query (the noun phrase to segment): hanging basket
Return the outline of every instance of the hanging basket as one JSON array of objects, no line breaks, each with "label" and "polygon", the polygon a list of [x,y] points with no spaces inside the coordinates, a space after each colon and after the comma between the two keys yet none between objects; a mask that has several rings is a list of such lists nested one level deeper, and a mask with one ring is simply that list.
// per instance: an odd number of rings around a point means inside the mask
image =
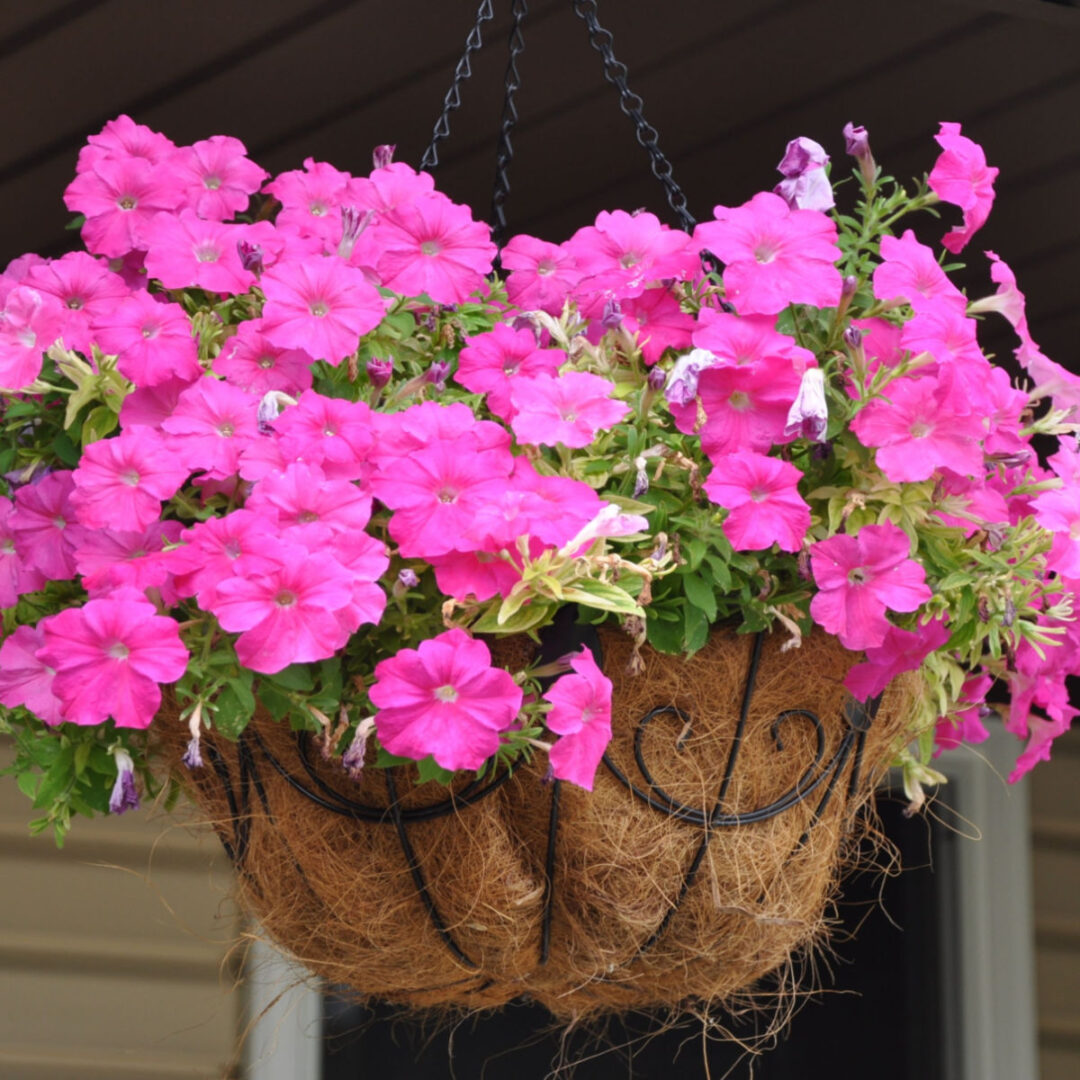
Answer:
[{"label": "hanging basket", "polygon": [[[614,683],[614,736],[592,793],[544,777],[544,760],[448,790],[434,783],[415,785],[409,770],[368,768],[357,785],[308,738],[258,715],[238,744],[212,739],[207,769],[176,771],[221,838],[237,869],[240,898],[269,936],[316,974],[357,994],[416,1007],[489,1008],[526,996],[564,1019],[624,1010],[724,1002],[824,939],[841,866],[859,840],[858,815],[888,761],[910,697],[910,684],[895,683],[874,708],[853,703],[841,682],[854,657],[823,633],[784,653],[778,637],[717,635],[688,662],[646,650],[642,674],[626,674],[632,646],[626,637],[608,632],[602,638],[606,671]],[[183,748],[179,738],[167,749],[177,765]]]}]

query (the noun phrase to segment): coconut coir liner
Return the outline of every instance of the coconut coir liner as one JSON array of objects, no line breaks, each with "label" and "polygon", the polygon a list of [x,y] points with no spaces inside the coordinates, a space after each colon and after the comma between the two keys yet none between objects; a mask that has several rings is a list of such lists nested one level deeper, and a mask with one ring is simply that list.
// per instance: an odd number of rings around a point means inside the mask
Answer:
[{"label": "coconut coir liner", "polygon": [[[237,875],[240,900],[259,920],[265,933],[316,974],[357,994],[416,1007],[490,1008],[526,994],[563,1020],[633,1009],[721,1005],[822,941],[842,859],[859,841],[858,812],[893,754],[913,692],[910,681],[890,686],[865,739],[858,788],[850,793],[851,753],[823,808],[828,777],[807,797],[767,820],[712,829],[702,854],[703,826],[660,812],[637,797],[602,763],[592,793],[560,784],[558,828],[549,854],[553,785],[545,782],[542,754],[481,801],[406,827],[412,867],[389,813],[374,823],[331,812],[298,791],[255,749],[251,758],[259,781],[243,781],[239,748],[222,737],[207,736],[229,776],[233,800],[248,809],[239,816],[215,767],[176,774],[234,853],[241,829],[244,848]],[[640,749],[655,786],[685,806],[710,813],[716,805],[735,737],[754,639],[720,632],[689,661],[643,649],[644,673],[627,675],[632,645],[623,634],[604,632],[604,669],[614,683],[612,761],[642,792],[650,789],[634,758],[637,721],[653,709],[674,709],[647,724]],[[813,760],[819,736],[804,713],[773,726],[780,714],[802,709],[821,718],[826,765],[849,733],[843,677],[856,658],[827,635],[815,633],[800,648],[782,652],[778,636],[765,638],[745,728],[720,811],[740,815],[767,806],[795,787]],[[359,785],[315,752],[311,758],[318,779],[349,798],[379,808],[389,804],[385,772],[368,766]],[[312,789],[297,759],[295,734],[259,714],[252,723],[265,749]],[[414,785],[406,770],[395,770],[398,800],[405,809],[444,801],[447,790],[433,783]],[[157,727],[174,766],[183,750],[186,727],[165,715]],[[435,918],[417,887],[418,870]],[[687,875],[697,856],[701,865],[688,886]],[[552,855],[554,872],[549,893],[546,869]]]}]

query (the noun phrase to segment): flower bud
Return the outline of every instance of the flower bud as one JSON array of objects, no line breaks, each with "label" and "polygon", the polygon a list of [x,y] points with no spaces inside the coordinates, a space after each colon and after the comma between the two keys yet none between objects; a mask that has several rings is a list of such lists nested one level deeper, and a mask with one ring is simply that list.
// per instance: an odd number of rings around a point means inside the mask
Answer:
[{"label": "flower bud", "polygon": [[655,366],[651,368],[647,377],[647,383],[649,390],[658,391],[662,389],[667,379],[667,372],[660,368]]},{"label": "flower bud", "polygon": [[798,394],[788,413],[784,432],[785,436],[807,438],[814,442],[820,442],[824,440],[828,422],[827,406],[824,385],[824,377],[820,368],[814,367],[807,369],[803,375]]},{"label": "flower bud", "polygon": [[608,330],[616,330],[620,328],[622,324],[622,314],[621,307],[618,301],[614,299],[610,299],[604,303],[601,324]]},{"label": "flower bud", "polygon": [[450,372],[450,363],[446,361],[434,361],[425,373],[424,378],[426,382],[434,386],[435,390],[440,392],[445,389],[446,380]]},{"label": "flower bud", "polygon": [[396,144],[382,144],[375,147],[373,151],[373,168],[377,169],[386,168],[392,163],[394,154],[396,150]]},{"label": "flower bud", "polygon": [[403,588],[408,589],[416,588],[419,584],[420,580],[417,574],[411,568],[403,568],[398,575],[398,582]]},{"label": "flower bud", "polygon": [[869,145],[868,133],[864,127],[854,125],[849,121],[843,128],[847,153],[855,158],[859,165],[861,174],[865,183],[869,186],[875,181],[876,166]]},{"label": "flower bud", "polygon": [[343,206],[341,210],[342,236],[337,249],[338,256],[344,259],[350,258],[357,240],[374,217],[373,211],[369,210],[362,211],[353,206]]},{"label": "flower bud", "polygon": [[264,253],[261,245],[255,244],[245,240],[239,240],[237,244],[237,250],[243,268],[257,276],[261,275],[264,269]]},{"label": "flower bud", "polygon": [[342,757],[342,765],[352,780],[359,782],[362,778],[366,754],[367,741],[375,730],[375,723],[374,718],[368,717],[360,721],[353,738]]},{"label": "flower bud", "polygon": [[369,360],[366,365],[366,372],[371,385],[377,390],[384,388],[391,380],[393,373],[393,361],[389,358],[375,358]]},{"label": "flower bud", "polygon": [[194,736],[189,741],[182,759],[182,763],[190,770],[204,767],[204,763],[201,753],[201,742],[199,736]]},{"label": "flower bud", "polygon": [[863,336],[863,331],[856,327],[850,326],[843,332],[843,340],[848,347],[853,350],[860,349]]},{"label": "flower bud", "polygon": [[649,480],[647,472],[647,462],[644,456],[638,456],[634,462],[636,473],[635,485],[633,492],[633,496],[635,499],[648,492],[649,488]]}]

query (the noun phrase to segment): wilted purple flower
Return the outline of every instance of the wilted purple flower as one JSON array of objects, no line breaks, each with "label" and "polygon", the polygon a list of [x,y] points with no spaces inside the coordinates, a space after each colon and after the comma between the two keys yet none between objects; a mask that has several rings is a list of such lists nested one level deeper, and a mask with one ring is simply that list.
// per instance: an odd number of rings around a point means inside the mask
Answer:
[{"label": "wilted purple flower", "polygon": [[388,384],[393,374],[393,360],[388,358],[371,358],[366,365],[366,371],[369,381],[376,390],[380,390]]},{"label": "wilted purple flower", "polygon": [[201,740],[197,734],[190,739],[182,759],[182,763],[190,770],[201,768],[205,765],[201,753]]},{"label": "wilted purple flower", "polygon": [[386,168],[392,163],[397,144],[382,144],[375,147],[373,151],[373,166],[375,169]]},{"label": "wilted purple flower", "polygon": [[450,371],[450,363],[446,361],[434,361],[425,373],[425,381],[434,386],[437,391],[441,391],[445,389],[445,383]]},{"label": "wilted purple flower", "polygon": [[828,422],[823,373],[819,367],[807,368],[803,375],[798,394],[788,413],[784,430],[785,436],[794,436],[809,439],[814,442],[820,442],[824,440]]},{"label": "wilted purple flower", "polygon": [[237,250],[243,268],[257,276],[261,275],[264,269],[264,253],[261,245],[240,239],[237,243]]},{"label": "wilted purple flower", "polygon": [[773,191],[786,200],[792,209],[829,210],[835,205],[831,185],[825,167],[830,157],[816,141],[804,137],[800,137],[789,142],[784,156],[777,168],[785,178]]},{"label": "wilted purple flower", "polygon": [[342,764],[348,774],[355,782],[359,782],[362,778],[366,752],[367,741],[375,729],[375,723],[373,718],[369,717],[360,721],[354,736],[342,758]]},{"label": "wilted purple flower", "polygon": [[661,368],[654,366],[649,372],[647,379],[647,384],[650,390],[657,391],[662,389],[667,379],[667,372]]},{"label": "wilted purple flower", "polygon": [[605,302],[601,319],[601,324],[608,330],[617,330],[622,324],[622,314],[621,307],[618,301],[614,299],[610,299]]},{"label": "wilted purple flower", "polygon": [[139,809],[140,802],[135,782],[133,760],[125,750],[117,748],[112,751],[117,768],[117,777],[112,790],[109,801],[109,812],[115,814],[121,814],[130,809]]},{"label": "wilted purple flower", "polygon": [[342,206],[341,211],[342,235],[337,252],[338,256],[344,259],[350,258],[358,238],[371,221],[374,215],[373,211],[369,210],[362,211],[353,206]]},{"label": "wilted purple flower", "polygon": [[703,372],[719,363],[718,357],[703,349],[694,349],[688,354],[679,358],[668,377],[665,396],[669,404],[688,405],[694,401],[697,395],[699,377]]},{"label": "wilted purple flower", "polygon": [[639,456],[634,463],[636,470],[635,486],[633,492],[633,497],[638,498],[649,490],[649,480],[646,468],[647,464],[646,460],[643,456]]}]

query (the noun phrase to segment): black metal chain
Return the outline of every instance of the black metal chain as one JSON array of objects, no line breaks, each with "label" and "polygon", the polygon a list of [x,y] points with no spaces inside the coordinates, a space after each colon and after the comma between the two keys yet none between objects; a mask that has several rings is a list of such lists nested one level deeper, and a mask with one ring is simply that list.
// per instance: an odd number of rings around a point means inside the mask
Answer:
[{"label": "black metal chain", "polygon": [[492,200],[492,238],[501,249],[505,238],[506,227],[505,206],[510,190],[508,171],[514,154],[511,135],[518,119],[515,95],[521,84],[516,60],[524,48],[522,25],[528,12],[526,0],[513,0],[512,10],[513,18],[509,38],[509,56],[505,79],[504,103],[497,146],[495,176]]},{"label": "black metal chain", "polygon": [[599,24],[596,0],[572,0],[574,12],[588,27],[591,45],[602,56],[605,80],[615,87],[619,93],[621,110],[633,122],[637,140],[649,155],[652,172],[664,186],[669,204],[684,231],[692,232],[697,221],[688,210],[686,195],[674,179],[672,165],[659,148],[658,133],[644,118],[642,98],[630,90],[627,81],[627,67],[615,58],[613,51],[613,35]]},{"label": "black metal chain", "polygon": [[443,109],[434,127],[432,139],[421,160],[421,169],[430,171],[438,166],[437,144],[450,134],[449,118],[451,113],[461,106],[460,85],[472,75],[471,56],[482,47],[482,23],[493,19],[492,0],[482,0],[477,13],[476,21],[466,40],[465,50],[457,65],[451,85],[444,99]]}]

